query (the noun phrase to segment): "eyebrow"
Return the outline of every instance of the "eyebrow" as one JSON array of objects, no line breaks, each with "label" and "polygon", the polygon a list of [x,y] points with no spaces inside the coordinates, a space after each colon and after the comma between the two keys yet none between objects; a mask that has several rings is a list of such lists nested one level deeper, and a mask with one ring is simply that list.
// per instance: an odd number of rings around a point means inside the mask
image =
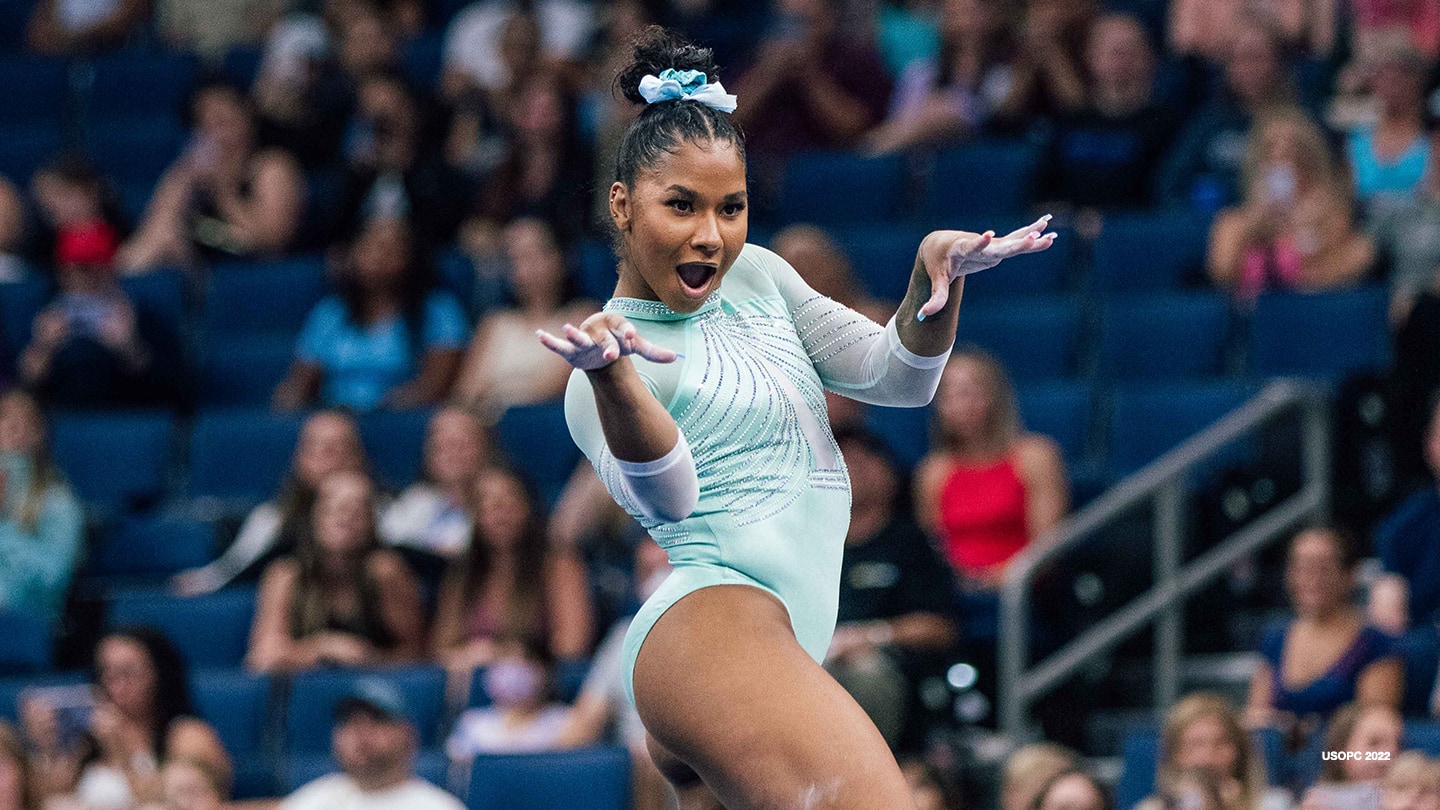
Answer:
[{"label": "eyebrow", "polygon": [[[693,197],[701,196],[697,192],[689,188],[679,184],[672,184],[667,190]],[[724,201],[737,201],[744,200],[747,196],[747,191],[737,191],[729,194],[724,197]]]}]

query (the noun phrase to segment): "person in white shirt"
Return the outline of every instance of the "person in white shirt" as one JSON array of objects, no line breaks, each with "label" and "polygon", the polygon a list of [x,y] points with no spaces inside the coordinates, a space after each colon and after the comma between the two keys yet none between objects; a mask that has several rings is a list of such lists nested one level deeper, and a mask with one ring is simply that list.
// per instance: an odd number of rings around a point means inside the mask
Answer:
[{"label": "person in white shirt", "polygon": [[527,752],[556,750],[570,713],[569,706],[550,701],[553,669],[553,661],[544,642],[538,638],[512,638],[497,642],[498,657],[483,672],[485,690],[492,703],[487,707],[468,710],[461,714],[445,747],[450,759],[462,767],[479,754]]},{"label": "person in white shirt", "polygon": [[418,731],[402,695],[390,682],[377,678],[361,678],[351,692],[337,704],[332,749],[343,772],[320,777],[295,791],[280,804],[279,810],[462,810],[464,805],[449,793],[416,777],[413,770],[418,743]]},{"label": "person in white shirt", "polygon": [[461,407],[450,406],[438,410],[428,423],[421,480],[408,487],[383,511],[378,528],[382,541],[389,545],[416,549],[450,559],[461,557],[469,547],[473,526],[469,505],[474,481],[478,473],[491,463],[492,444],[485,428],[475,414]]}]

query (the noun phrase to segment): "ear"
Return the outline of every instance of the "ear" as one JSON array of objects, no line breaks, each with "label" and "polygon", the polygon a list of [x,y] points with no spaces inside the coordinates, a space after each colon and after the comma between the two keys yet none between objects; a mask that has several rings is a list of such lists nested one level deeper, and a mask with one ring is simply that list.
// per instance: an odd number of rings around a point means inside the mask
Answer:
[{"label": "ear", "polygon": [[628,233],[631,215],[627,187],[622,183],[618,181],[612,184],[609,194],[609,209],[610,215],[617,229],[622,233]]}]

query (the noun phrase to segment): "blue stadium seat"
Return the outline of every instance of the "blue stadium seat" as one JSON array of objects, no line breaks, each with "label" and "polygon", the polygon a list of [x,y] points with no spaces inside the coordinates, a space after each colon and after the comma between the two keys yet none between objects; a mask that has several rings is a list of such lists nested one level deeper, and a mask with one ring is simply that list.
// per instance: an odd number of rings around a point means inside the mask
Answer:
[{"label": "blue stadium seat", "polygon": [[1250,341],[1252,366],[1258,375],[1297,375],[1335,379],[1352,372],[1382,368],[1388,361],[1387,293],[1382,287],[1372,287],[1353,290],[1311,294],[1289,293],[1266,293],[1258,300],[1251,320]]},{"label": "blue stadium seat", "polygon": [[1105,304],[1099,339],[1099,367],[1103,375],[1120,380],[1169,380],[1213,377],[1223,373],[1225,348],[1229,319],[1229,305],[1219,293],[1196,292],[1113,298]]},{"label": "blue stadium seat", "polygon": [[31,673],[45,670],[50,667],[52,647],[52,630],[49,616],[23,613],[0,609],[0,673]]},{"label": "blue stadium seat", "polygon": [[1098,291],[1108,293],[1152,292],[1178,289],[1192,278],[1202,278],[1208,239],[1208,221],[1192,215],[1162,214],[1118,215],[1107,220],[1093,247],[1094,283]]},{"label": "blue stadium seat", "polygon": [[905,470],[913,469],[929,450],[931,412],[929,408],[894,408],[871,406],[865,410],[865,427],[884,442]]},{"label": "blue stadium seat", "polygon": [[[331,753],[294,754],[286,758],[283,769],[283,791],[288,794],[319,778],[340,771],[340,766]],[[417,777],[443,789],[449,789],[449,761],[441,750],[422,750],[417,753],[414,764],[414,772]]]},{"label": "blue stadium seat", "polygon": [[[1018,295],[1041,295],[1059,293],[1064,289],[1073,259],[1077,238],[1073,231],[1059,229],[1057,238],[1051,247],[1042,252],[1013,258],[996,268],[967,276],[964,285],[964,306],[1005,301]],[[1001,234],[1030,223],[1028,218],[1012,219],[986,225]]]},{"label": "blue stadium seat", "polygon": [[421,472],[426,431],[433,410],[423,409],[406,411],[381,411],[362,414],[358,418],[361,437],[374,473],[381,484],[393,487],[404,487],[415,481]]},{"label": "blue stadium seat", "polygon": [[242,754],[233,756],[233,785],[230,799],[238,803],[253,800],[270,800],[283,793],[277,778],[275,765],[267,754]]},{"label": "blue stadium seat", "polygon": [[1045,297],[1026,301],[962,307],[957,341],[974,344],[994,354],[1017,382],[1070,377],[1076,369],[1080,322],[1079,306],[1067,298]]},{"label": "blue stadium seat", "polygon": [[1440,756],[1440,723],[1431,720],[1407,718],[1405,722],[1403,750],[1417,749],[1432,757]]},{"label": "blue stadium seat", "polygon": [[87,108],[93,120],[118,120],[167,116],[179,118],[188,95],[194,86],[199,60],[193,53],[121,51],[97,57],[94,62],[94,80],[89,93]]},{"label": "blue stadium seat", "polygon": [[[10,124],[50,123],[58,125],[66,112],[65,106],[68,93],[68,68],[65,58],[27,54],[14,54],[0,57],[0,85],[6,89],[0,107],[0,120]],[[9,6],[15,1],[0,2],[0,9]]]},{"label": "blue stadium seat", "polygon": [[185,316],[184,281],[179,271],[171,269],[159,269],[137,276],[127,277],[121,280],[122,287],[136,308],[138,318],[147,319],[164,330],[166,334],[179,337]]},{"label": "blue stadium seat", "polygon": [[207,563],[213,557],[215,538],[213,526],[205,522],[175,518],[151,517],[136,517],[123,520],[109,530],[89,560],[88,573],[102,577],[152,577],[171,574]]},{"label": "blue stadium seat", "polygon": [[546,508],[552,507],[581,457],[580,452],[572,440],[564,418],[563,407],[560,403],[546,403],[512,408],[506,411],[497,426],[497,434],[502,448],[513,463],[533,480],[546,502]]},{"label": "blue stadium seat", "polygon": [[45,121],[19,124],[0,117],[0,143],[4,143],[4,149],[0,151],[0,174],[8,178],[19,188],[26,188],[37,170],[65,151],[67,141],[63,130],[59,124]]},{"label": "blue stadium seat", "polygon": [[437,743],[444,709],[445,671],[438,667],[423,666],[378,670],[324,670],[299,673],[291,681],[286,710],[286,751],[291,755],[329,751],[336,703],[352,689],[357,678],[378,677],[390,681],[404,697],[420,731],[420,741],[423,748]]},{"label": "blue stadium seat", "polygon": [[906,292],[919,244],[926,231],[907,224],[860,225],[833,229],[833,234],[849,259],[856,276],[871,295],[888,301],[899,301]]},{"label": "blue stadium seat", "polygon": [[164,491],[175,425],[174,416],[165,412],[135,412],[106,414],[57,416],[52,422],[52,442],[54,458],[82,499],[110,507],[128,507],[147,504],[157,499]]},{"label": "blue stadium seat", "polygon": [[214,727],[226,749],[233,756],[259,752],[262,748],[267,721],[270,715],[271,678],[267,675],[251,673],[240,669],[208,669],[191,672],[189,677],[191,696],[200,717]]},{"label": "blue stadium seat", "polygon": [[848,152],[810,152],[792,156],[786,164],[778,206],[780,219],[784,222],[811,222],[823,225],[885,222],[898,219],[903,212],[906,182],[903,162],[899,156],[864,157]]},{"label": "blue stadium seat", "polygon": [[1424,717],[1430,714],[1430,699],[1437,679],[1437,671],[1440,667],[1440,638],[1437,634],[1437,628],[1432,624],[1426,624],[1420,627],[1409,630],[1399,640],[1399,649],[1402,655],[1405,681],[1403,710],[1407,717]]},{"label": "blue stadium seat", "polygon": [[206,335],[251,335],[263,333],[296,334],[313,307],[327,291],[324,263],[320,257],[300,256],[260,263],[236,262],[217,267],[211,274],[204,307],[203,328]]},{"label": "blue stadium seat", "polygon": [[180,154],[187,136],[172,113],[157,118],[122,122],[110,122],[95,128],[89,138],[89,152],[103,173],[117,184],[157,184],[162,174]]},{"label": "blue stadium seat", "polygon": [[444,35],[438,31],[427,31],[406,43],[401,58],[403,70],[415,85],[428,93],[438,90],[444,62]]},{"label": "blue stadium seat", "polygon": [[1075,381],[1028,384],[1017,388],[1017,398],[1022,422],[1027,430],[1050,437],[1059,445],[1066,459],[1075,460],[1085,455],[1093,412],[1093,391],[1088,383]]},{"label": "blue stadium seat", "polygon": [[108,626],[115,628],[125,626],[149,626],[160,630],[176,645],[190,667],[234,668],[240,666],[248,647],[249,635],[255,607],[255,589],[245,587],[237,587],[198,597],[178,597],[159,590],[137,590],[118,593],[112,598],[107,617]]},{"label": "blue stadium seat", "polygon": [[471,314],[475,314],[473,306],[475,300],[477,281],[473,262],[466,254],[457,249],[452,248],[440,252],[435,258],[435,263],[439,284],[454,294]]},{"label": "blue stadium seat", "polygon": [[[567,704],[572,703],[577,699],[584,685],[585,679],[589,674],[592,663],[590,659],[562,661],[558,664],[553,683],[553,693],[556,699]],[[484,687],[485,668],[481,667],[473,671],[466,705],[469,709],[488,706],[493,702]]]},{"label": "blue stadium seat", "polygon": [[51,296],[51,285],[47,278],[32,278],[27,280],[0,284],[0,335],[3,339],[4,356],[15,358],[29,343],[34,319]]},{"label": "blue stadium seat", "polygon": [[581,295],[597,301],[606,301],[613,296],[617,280],[617,260],[610,246],[601,242],[587,240],[579,244],[576,269]]},{"label": "blue stadium seat", "polygon": [[189,493],[193,496],[208,496],[226,499],[260,501],[274,493],[287,473],[302,424],[302,417],[295,415],[280,415],[262,411],[214,411],[202,413],[196,421],[191,434],[189,465],[190,470]]},{"label": "blue stadium seat", "polygon": [[1253,392],[1245,383],[1227,382],[1202,383],[1133,384],[1117,386],[1114,395],[1110,426],[1110,469],[1116,476],[1129,474],[1155,459],[1245,402]]},{"label": "blue stadium seat", "polygon": [[0,678],[0,721],[5,721],[13,724],[18,722],[18,703],[21,696],[27,689],[64,686],[72,686],[87,683],[89,675],[86,671],[68,671],[19,675]]},{"label": "blue stadium seat", "polygon": [[224,76],[248,89],[252,87],[259,73],[264,53],[263,49],[257,46],[241,45],[230,48],[223,58],[221,70]]},{"label": "blue stadium seat", "polygon": [[294,358],[296,341],[288,335],[266,336],[212,340],[206,349],[199,370],[198,391],[201,404],[205,406],[248,407],[265,407],[270,402],[274,389],[285,376]]},{"label": "blue stadium seat", "polygon": [[[1115,807],[1119,810],[1130,810],[1155,791],[1158,764],[1160,733],[1156,728],[1142,727],[1131,731],[1125,735],[1122,745],[1124,768],[1115,788]],[[1285,741],[1277,729],[1261,729],[1251,732],[1252,745],[1262,759],[1269,784],[1284,785]]]},{"label": "blue stadium seat", "polygon": [[976,141],[938,153],[928,180],[921,211],[928,220],[947,227],[978,231],[992,228],[993,218],[1025,211],[1030,202],[1035,183],[1039,154],[1035,147],[1022,141]]},{"label": "blue stadium seat", "polygon": [[533,754],[484,755],[477,758],[472,766],[467,805],[471,810],[549,810],[556,808],[585,808],[589,810],[623,810],[630,806],[631,780],[631,764],[629,752],[619,746]]}]

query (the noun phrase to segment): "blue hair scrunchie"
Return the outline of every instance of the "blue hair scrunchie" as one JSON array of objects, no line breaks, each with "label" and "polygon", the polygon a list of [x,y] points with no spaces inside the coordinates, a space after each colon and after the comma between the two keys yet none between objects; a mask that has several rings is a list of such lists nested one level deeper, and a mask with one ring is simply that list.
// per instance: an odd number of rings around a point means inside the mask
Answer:
[{"label": "blue hair scrunchie", "polygon": [[652,104],[668,100],[691,99],[726,113],[732,113],[736,108],[736,96],[727,93],[719,82],[710,83],[705,73],[695,70],[678,71],[674,69],[666,69],[658,75],[646,75],[640,81],[638,90],[646,102]]}]

